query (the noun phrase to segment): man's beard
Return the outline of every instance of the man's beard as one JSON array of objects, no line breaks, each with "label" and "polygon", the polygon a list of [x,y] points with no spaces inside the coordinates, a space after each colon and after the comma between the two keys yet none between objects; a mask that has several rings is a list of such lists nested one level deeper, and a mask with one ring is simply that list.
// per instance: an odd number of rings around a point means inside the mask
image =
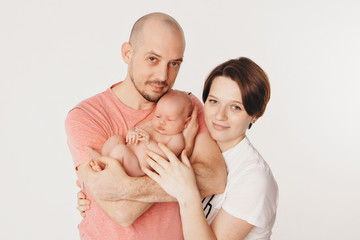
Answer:
[{"label": "man's beard", "polygon": [[[133,84],[136,89],[140,94],[143,98],[150,102],[157,102],[163,95],[167,93],[167,91],[160,96],[152,96],[148,94],[144,91],[141,91],[137,86],[135,83],[135,82],[131,76],[130,77],[130,78]],[[156,80],[147,80],[145,83],[145,85],[150,84],[156,84],[163,87],[167,87],[169,85],[165,82]]]}]

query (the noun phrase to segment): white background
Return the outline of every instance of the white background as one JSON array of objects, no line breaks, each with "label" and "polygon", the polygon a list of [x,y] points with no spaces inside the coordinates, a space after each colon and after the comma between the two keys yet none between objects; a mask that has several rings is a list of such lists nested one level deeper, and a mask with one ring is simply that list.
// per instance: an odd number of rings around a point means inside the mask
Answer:
[{"label": "white background", "polygon": [[240,56],[246,56],[254,60],[268,73],[272,87],[272,96],[264,117],[257,122],[249,133],[249,137],[270,165],[279,185],[280,197],[277,220],[273,230],[273,239],[285,240],[324,239],[359,239],[360,213],[360,160],[359,141],[360,103],[359,99],[360,33],[359,1],[229,1],[131,1],[39,0],[17,0],[8,1],[0,0],[0,59],[1,103],[0,134],[1,138],[0,211],[0,239],[78,239],[77,225],[81,219],[76,209],[75,171],[66,143],[64,120],[68,111],[78,102],[107,88],[125,77],[126,67],[121,58],[120,45],[127,40],[133,23],[142,15],[155,11],[165,12],[177,19],[185,31],[187,43],[184,62],[176,83],[175,88],[191,91],[200,98],[203,83],[210,70],[223,61]]}]

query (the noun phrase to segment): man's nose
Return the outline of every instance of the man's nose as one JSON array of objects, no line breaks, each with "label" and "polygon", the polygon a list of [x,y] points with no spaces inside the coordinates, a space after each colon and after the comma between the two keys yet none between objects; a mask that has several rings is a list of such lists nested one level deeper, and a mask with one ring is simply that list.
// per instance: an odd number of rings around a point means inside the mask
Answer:
[{"label": "man's nose", "polygon": [[156,76],[155,76],[157,80],[162,81],[166,81],[168,78],[168,65],[162,64],[163,65],[159,65],[156,71]]}]

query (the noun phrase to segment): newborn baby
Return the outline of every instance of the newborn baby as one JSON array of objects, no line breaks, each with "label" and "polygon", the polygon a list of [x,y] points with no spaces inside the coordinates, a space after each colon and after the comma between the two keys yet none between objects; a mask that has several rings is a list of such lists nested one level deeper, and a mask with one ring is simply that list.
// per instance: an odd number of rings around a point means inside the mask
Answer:
[{"label": "newborn baby", "polygon": [[[141,125],[129,129],[125,139],[119,135],[111,136],[104,144],[101,153],[103,155],[112,157],[120,161],[128,175],[133,176],[142,176],[144,173],[141,168],[148,166],[145,160],[147,150],[153,151],[165,157],[165,156],[156,144],[161,143],[165,145],[178,156],[185,147],[185,141],[182,132],[186,127],[190,120],[193,108],[193,104],[189,96],[184,92],[176,90],[171,90],[160,98],[156,106],[154,117],[149,121]],[[99,171],[102,169],[101,162],[95,161],[91,164],[94,170]],[[88,150],[93,159],[96,160],[98,153],[88,147]]]}]

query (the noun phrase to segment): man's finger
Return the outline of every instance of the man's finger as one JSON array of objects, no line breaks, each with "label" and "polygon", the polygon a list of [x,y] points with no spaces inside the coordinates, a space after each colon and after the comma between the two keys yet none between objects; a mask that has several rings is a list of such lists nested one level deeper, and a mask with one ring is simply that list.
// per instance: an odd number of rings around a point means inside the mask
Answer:
[{"label": "man's finger", "polygon": [[78,200],[78,204],[79,208],[81,206],[88,206],[89,208],[90,204],[90,201],[86,199],[80,199]]},{"label": "man's finger", "polygon": [[85,199],[86,198],[84,193],[81,191],[80,190],[77,194],[78,199]]},{"label": "man's finger", "polygon": [[102,155],[90,147],[86,147],[87,151],[92,159],[95,161],[99,161],[98,160],[101,156]]},{"label": "man's finger", "polygon": [[107,166],[120,165],[119,161],[111,157],[107,156],[103,156],[99,157],[98,161],[106,165],[105,168],[109,167]]}]

